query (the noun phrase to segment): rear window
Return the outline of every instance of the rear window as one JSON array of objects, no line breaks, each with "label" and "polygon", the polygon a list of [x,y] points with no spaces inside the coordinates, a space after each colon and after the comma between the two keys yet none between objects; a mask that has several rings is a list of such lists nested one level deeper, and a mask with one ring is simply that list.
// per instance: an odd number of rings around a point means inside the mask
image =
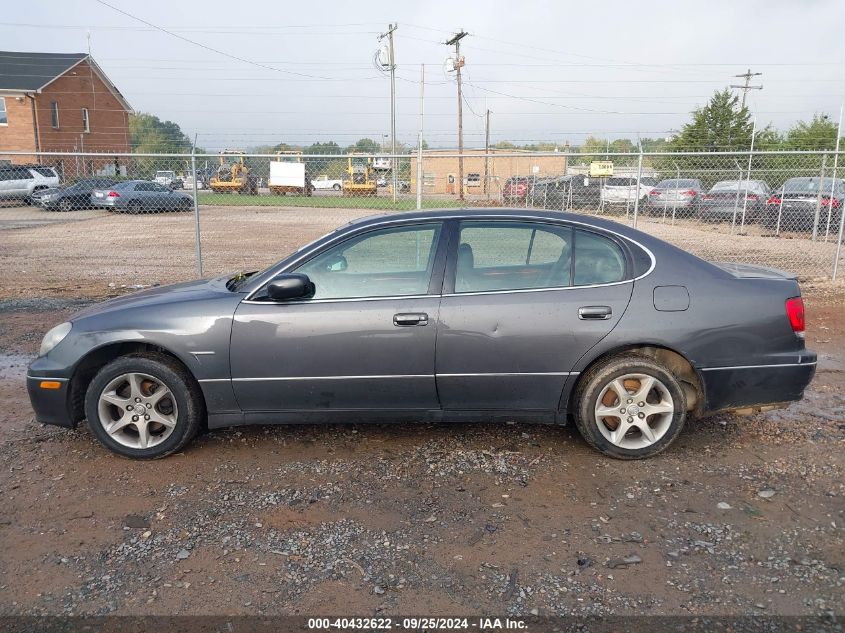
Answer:
[{"label": "rear window", "polygon": [[689,188],[698,186],[698,181],[694,179],[671,179],[667,180],[664,180],[659,183],[658,187],[664,189],[672,189]]},{"label": "rear window", "polygon": [[54,170],[50,167],[43,167],[40,166],[36,167],[29,168],[41,175],[47,177],[58,177]]},{"label": "rear window", "polygon": [[794,178],[788,180],[784,185],[783,190],[788,193],[818,193],[820,186],[822,191],[830,191],[832,185],[836,182],[836,190],[841,191],[843,182],[839,180],[826,179],[822,180],[817,178]]}]

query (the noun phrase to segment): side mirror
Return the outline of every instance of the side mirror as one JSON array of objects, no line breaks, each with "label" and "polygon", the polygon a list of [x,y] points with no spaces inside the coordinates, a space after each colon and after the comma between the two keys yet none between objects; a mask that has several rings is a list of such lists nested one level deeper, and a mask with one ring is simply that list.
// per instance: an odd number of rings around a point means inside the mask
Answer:
[{"label": "side mirror", "polygon": [[307,275],[298,273],[281,274],[273,279],[267,287],[267,293],[269,298],[274,301],[281,301],[304,298],[313,295],[314,291],[314,285]]}]

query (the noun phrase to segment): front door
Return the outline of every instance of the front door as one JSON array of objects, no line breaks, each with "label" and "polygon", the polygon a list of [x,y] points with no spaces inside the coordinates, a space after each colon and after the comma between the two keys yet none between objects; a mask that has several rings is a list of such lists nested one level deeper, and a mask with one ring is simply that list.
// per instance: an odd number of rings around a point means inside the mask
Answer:
[{"label": "front door", "polygon": [[634,284],[625,282],[627,266],[623,249],[611,237],[559,224],[531,222],[465,221],[455,228],[459,236],[450,252],[438,329],[436,368],[438,390],[443,410],[491,410],[556,411],[563,387],[576,361],[611,331],[626,310]]},{"label": "front door", "polygon": [[329,247],[294,269],[286,271],[307,274],[317,289],[312,299],[273,303],[262,297],[261,290],[239,306],[235,314],[231,340],[230,362],[234,389],[241,408],[246,411],[383,410],[431,410],[439,408],[434,373],[434,350],[445,254],[441,222],[428,222],[414,225],[371,230]]}]

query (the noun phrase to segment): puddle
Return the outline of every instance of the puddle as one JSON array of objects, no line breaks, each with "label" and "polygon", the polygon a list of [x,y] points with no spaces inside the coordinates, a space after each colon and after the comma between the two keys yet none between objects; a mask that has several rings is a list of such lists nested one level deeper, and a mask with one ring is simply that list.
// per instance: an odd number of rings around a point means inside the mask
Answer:
[{"label": "puddle", "polygon": [[34,357],[30,355],[20,354],[0,354],[0,379],[19,379],[25,377],[26,373],[27,367]]}]

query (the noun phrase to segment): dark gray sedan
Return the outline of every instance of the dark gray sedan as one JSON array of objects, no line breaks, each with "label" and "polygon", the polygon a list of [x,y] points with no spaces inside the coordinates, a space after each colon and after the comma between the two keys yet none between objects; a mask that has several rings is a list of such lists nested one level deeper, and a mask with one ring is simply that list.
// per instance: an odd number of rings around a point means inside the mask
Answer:
[{"label": "dark gray sedan", "polygon": [[191,196],[185,193],[175,191],[168,187],[156,182],[141,180],[130,180],[116,183],[108,188],[94,189],[91,193],[90,199],[92,206],[113,211],[126,212],[134,214],[145,213],[154,213],[166,211],[187,211],[193,209],[193,200]]},{"label": "dark gray sedan", "polygon": [[209,428],[268,423],[496,419],[564,424],[572,418],[587,442],[609,456],[630,459],[655,455],[678,436],[687,419],[719,411],[760,411],[800,399],[815,372],[816,354],[804,348],[804,310],[797,281],[788,274],[755,266],[708,263],[648,235],[612,222],[549,211],[455,210],[379,216],[353,222],[304,247],[264,271],[158,288],[114,299],[85,310],[48,332],[26,380],[38,421],[70,427],[85,419],[100,441],[115,452],[135,458],[161,457],[182,449],[206,422]]}]

